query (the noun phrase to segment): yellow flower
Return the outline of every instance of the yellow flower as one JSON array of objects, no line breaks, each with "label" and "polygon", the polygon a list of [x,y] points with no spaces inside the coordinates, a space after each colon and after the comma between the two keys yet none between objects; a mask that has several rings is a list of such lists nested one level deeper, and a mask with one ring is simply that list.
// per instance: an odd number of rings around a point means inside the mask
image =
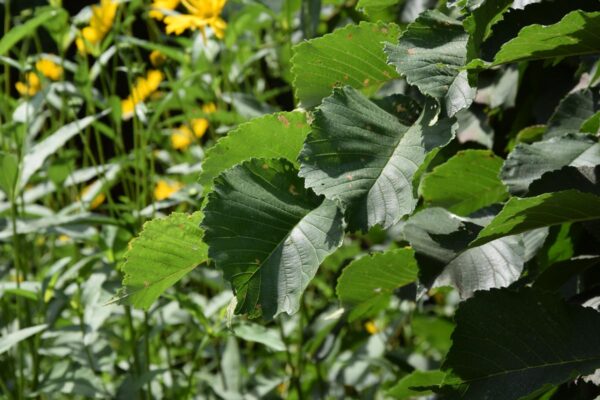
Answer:
[{"label": "yellow flower", "polygon": [[164,11],[170,11],[175,10],[179,4],[181,0],[154,0],[151,6],[152,10],[148,13],[150,17],[162,21],[165,16]]},{"label": "yellow flower", "polygon": [[[104,193],[100,192],[89,204],[89,210],[93,210],[97,208],[101,205],[103,204],[106,199],[106,197]],[[80,197],[81,199],[90,189],[92,185],[89,185],[85,187],[81,190]]]},{"label": "yellow flower", "polygon": [[367,332],[372,335],[377,333],[380,331],[373,321],[367,321],[364,326]]},{"label": "yellow flower", "polygon": [[158,67],[165,63],[166,57],[164,54],[157,50],[155,50],[150,53],[149,58],[151,63],[154,67]]},{"label": "yellow flower", "polygon": [[220,17],[221,12],[227,0],[181,0],[189,14],[168,15],[164,19],[167,34],[173,33],[177,35],[181,34],[186,30],[199,30],[205,37],[205,27],[210,27],[218,38],[223,38],[225,29],[227,25],[225,21]]},{"label": "yellow flower", "polygon": [[48,59],[41,59],[36,62],[36,69],[43,75],[49,79],[55,81],[61,79],[63,72],[63,68],[59,65]]},{"label": "yellow flower", "polygon": [[178,191],[183,187],[183,184],[176,182],[170,183],[164,180],[159,180],[155,187],[154,192],[154,196],[156,200],[160,201],[168,198]]},{"label": "yellow flower", "polygon": [[39,77],[36,72],[28,72],[25,79],[25,83],[21,82],[17,82],[15,85],[16,90],[18,91],[21,96],[29,96],[29,97],[33,96],[41,90],[41,82]]},{"label": "yellow flower", "polygon": [[174,149],[179,150],[186,150],[195,138],[201,138],[205,133],[208,128],[209,124],[208,120],[204,118],[197,118],[191,120],[190,127],[184,124],[175,130],[171,135],[171,144]]},{"label": "yellow flower", "polygon": [[174,131],[171,135],[171,144],[174,149],[179,150],[184,150],[188,148],[192,141],[194,137],[190,129],[186,126],[182,125]]},{"label": "yellow flower", "polygon": [[127,99],[122,100],[121,104],[122,114],[124,119],[130,118],[134,111],[136,105],[145,100],[153,93],[157,90],[164,77],[161,71],[155,70],[149,70],[146,77],[141,77],[137,79],[131,93]]},{"label": "yellow flower", "polygon": [[92,7],[92,15],[89,26],[82,29],[80,37],[76,39],[76,45],[80,53],[84,54],[94,52],[98,46],[110,30],[114,21],[118,4],[112,0],[101,0],[101,4]]},{"label": "yellow flower", "polygon": [[206,103],[202,106],[202,110],[203,112],[208,114],[216,112],[216,106],[214,103],[210,102],[211,103]]},{"label": "yellow flower", "polygon": [[36,62],[35,71],[28,72],[25,77],[25,82],[17,82],[15,85],[16,90],[23,96],[33,96],[40,91],[42,87],[42,83],[38,74],[55,81],[61,79],[63,72],[63,68],[59,65],[48,59],[41,59]]}]

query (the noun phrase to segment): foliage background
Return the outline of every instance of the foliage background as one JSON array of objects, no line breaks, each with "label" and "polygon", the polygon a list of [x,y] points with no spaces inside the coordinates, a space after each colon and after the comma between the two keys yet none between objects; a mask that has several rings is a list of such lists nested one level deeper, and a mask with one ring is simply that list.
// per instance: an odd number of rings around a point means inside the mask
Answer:
[{"label": "foliage background", "polygon": [[[166,21],[150,17],[159,2],[137,0],[100,3],[104,13],[94,16],[96,1],[4,1],[0,11],[4,31],[0,43],[2,93],[0,115],[0,393],[8,398],[404,398],[415,396],[459,396],[443,391],[455,383],[442,364],[455,362],[448,350],[474,344],[455,327],[458,321],[481,321],[483,339],[495,315],[511,315],[526,322],[531,315],[512,312],[535,296],[523,288],[540,281],[559,295],[540,299],[542,313],[565,306],[557,298],[578,305],[593,301],[598,291],[597,179],[588,179],[584,198],[572,193],[554,201],[578,201],[577,209],[589,208],[586,217],[564,215],[556,222],[528,226],[547,230],[522,238],[538,245],[506,281],[474,289],[454,276],[426,274],[461,257],[482,228],[489,238],[506,235],[485,227],[506,201],[518,203],[519,191],[561,197],[549,183],[572,182],[569,168],[582,166],[556,163],[545,172],[557,174],[535,184],[498,176],[507,163],[538,165],[555,156],[558,147],[589,146],[591,167],[598,165],[598,42],[587,52],[557,54],[538,60],[497,52],[527,24],[556,24],[572,10],[599,11],[597,1],[511,1],[467,22],[482,1],[439,2],[423,0],[321,0],[228,0],[218,11],[204,34],[197,29],[168,35]],[[334,253],[325,259],[299,301],[297,313],[266,321],[234,316],[233,292],[202,238],[201,222],[209,193],[226,178],[213,180],[224,170],[250,157],[283,157],[298,166],[297,154],[310,130],[315,135],[334,87],[348,86],[335,92],[349,99],[379,98],[381,109],[403,106],[400,121],[410,127],[433,96],[449,115],[456,137],[427,154],[415,174],[412,217],[348,233]],[[465,55],[446,64],[440,77],[429,71],[424,78],[455,81],[458,70],[472,97],[461,98],[419,83],[424,77],[402,64],[423,38],[417,34],[409,47],[401,48],[420,23],[426,25],[426,43],[434,43],[447,33],[458,43],[449,53]],[[528,398],[592,398],[600,393],[592,379],[559,379],[551,386],[541,386]],[[523,145],[551,140],[559,143],[534,161],[519,152]],[[519,304],[493,290],[464,303],[474,290],[511,285]],[[430,8],[441,11],[430,18],[446,22],[440,35],[419,15]],[[595,350],[566,348],[564,358],[576,353],[600,358]],[[447,227],[450,243],[432,234],[430,242],[417,239]],[[588,330],[598,328],[596,314],[581,314]],[[526,325],[513,325],[514,334],[537,338],[548,333],[524,333]],[[557,265],[567,265],[574,273],[553,277]],[[303,193],[303,182],[295,178],[290,194]],[[400,103],[384,103],[387,95],[405,95]],[[441,259],[426,260],[441,248],[446,251]],[[462,73],[467,60],[481,63]],[[228,24],[220,35],[217,16]],[[182,3],[176,12],[191,13]],[[449,227],[461,220],[457,234]],[[310,171],[300,169],[308,183]],[[351,59],[356,50],[363,59]]]}]

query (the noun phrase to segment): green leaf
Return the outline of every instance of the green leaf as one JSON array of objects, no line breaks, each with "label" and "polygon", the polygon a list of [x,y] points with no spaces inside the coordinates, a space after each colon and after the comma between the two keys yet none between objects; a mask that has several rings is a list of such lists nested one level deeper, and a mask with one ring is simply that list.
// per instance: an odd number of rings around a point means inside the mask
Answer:
[{"label": "green leaf", "polygon": [[439,370],[425,371],[416,370],[400,379],[386,394],[392,398],[399,400],[404,399],[412,399],[421,396],[427,396],[433,393],[431,390],[417,390],[412,388],[419,387],[423,387],[438,386],[442,384],[447,373]]},{"label": "green leaf", "polygon": [[21,40],[27,36],[32,34],[37,28],[51,19],[56,18],[63,11],[56,8],[47,8],[37,16],[28,20],[24,23],[16,26],[13,28],[0,39],[0,56],[4,55],[5,53],[14,48],[15,45]]},{"label": "green leaf", "polygon": [[383,42],[397,40],[399,33],[399,27],[394,24],[374,23],[362,22],[358,25],[349,25],[324,36],[303,42],[294,47],[294,55],[292,59],[292,72],[295,77],[293,85],[295,89],[295,93],[302,107],[309,108],[316,106],[331,93],[332,88],[337,86],[348,85],[362,90],[368,95],[374,94],[381,85],[398,76],[393,68],[386,63],[386,59],[383,49]]},{"label": "green leaf", "polygon": [[237,298],[236,313],[246,313],[253,317],[261,315],[266,319],[271,319],[283,312],[291,314],[298,310],[300,297],[324,259],[342,244],[343,228],[342,214],[335,204],[329,201],[324,201],[305,188],[303,180],[299,178],[293,164],[284,160],[253,159],[224,172],[215,181],[214,190],[208,197],[208,203],[204,210],[206,216],[202,224],[206,231],[205,240],[209,247],[209,254],[219,268],[223,270],[225,278],[231,282]]},{"label": "green leaf", "polygon": [[286,346],[282,339],[280,333],[273,329],[268,329],[262,325],[250,323],[244,323],[243,325],[237,326],[233,329],[233,333],[238,337],[249,342],[261,343],[273,350],[278,352],[286,350]]},{"label": "green leaf", "polygon": [[445,163],[437,167],[430,173],[426,175],[422,183],[421,190],[425,203],[432,207],[442,207],[458,215],[467,215],[484,207],[492,204],[502,202],[508,198],[508,192],[498,177],[503,160],[487,150],[466,150],[458,153]]},{"label": "green leaf", "polygon": [[486,222],[487,218],[481,219],[462,218],[440,208],[428,208],[412,216],[406,223],[403,231],[405,236],[417,253],[421,282],[432,287],[452,286],[457,288],[461,298],[468,298],[477,290],[486,290],[492,288],[508,286],[518,279],[522,271],[525,259],[525,247],[520,236],[502,238],[475,248],[468,248],[468,244],[473,240]]},{"label": "green leaf", "polygon": [[543,194],[535,197],[525,198],[511,198],[494,220],[479,233],[477,239],[473,241],[472,246],[478,246],[504,236],[516,234],[537,228],[551,226],[569,222],[587,221],[600,218],[600,197],[589,193],[584,193],[574,190],[565,191]]},{"label": "green leaf", "polygon": [[594,115],[597,106],[595,105],[592,92],[588,89],[584,89],[579,91],[568,94],[559,104],[556,110],[548,121],[548,128],[544,137],[549,138],[563,136],[569,133],[575,133],[579,132],[586,121]]},{"label": "green leaf", "polygon": [[461,304],[455,316],[456,328],[452,336],[453,345],[442,368],[453,372],[463,380],[458,397],[462,399],[516,400],[547,384],[557,385],[570,380],[577,375],[585,375],[600,367],[600,314],[593,309],[570,304],[556,296],[528,288],[524,288],[517,292],[506,289],[478,293],[471,299]]},{"label": "green leaf", "polygon": [[589,256],[580,256],[558,262],[553,264],[544,270],[535,280],[533,286],[539,289],[548,290],[546,291],[558,290],[573,277],[600,263],[600,256]]},{"label": "green leaf", "polygon": [[557,23],[547,26],[535,24],[526,27],[521,30],[517,37],[504,44],[494,58],[494,65],[521,61],[592,54],[600,53],[600,41],[597,34],[600,30],[600,12],[585,12],[578,10],[569,13]]},{"label": "green leaf", "polygon": [[42,324],[40,325],[32,326],[15,331],[0,337],[0,354],[4,353],[17,344],[22,341],[46,329],[49,326],[46,324]]},{"label": "green leaf", "polygon": [[566,166],[561,169],[544,173],[541,177],[533,182],[530,186],[528,192],[528,196],[534,196],[550,192],[562,191],[572,189],[582,192],[592,193],[600,196],[600,165],[593,167],[588,166],[576,167]]},{"label": "green leaf", "polygon": [[491,27],[501,19],[503,14],[512,4],[514,0],[489,0],[484,2],[478,8],[474,10],[470,16],[465,19],[463,24],[469,35],[467,47],[467,56],[468,62],[473,59],[479,57],[479,52],[481,45],[492,33]]},{"label": "green leaf", "polygon": [[401,123],[397,117],[387,112],[349,86],[335,91],[315,112],[311,132],[300,155],[301,166],[300,175],[306,179],[306,185],[319,194],[340,203],[346,210],[350,229],[366,231],[378,223],[386,229],[414,210],[417,200],[413,195],[412,180],[414,173],[423,162],[426,154],[435,148],[447,144],[453,136],[453,119],[438,119],[438,108],[431,103],[427,105],[418,120],[410,127]]},{"label": "green leaf", "polygon": [[117,296],[117,300],[138,308],[148,309],[161,294],[193,269],[208,259],[207,247],[202,240],[203,230],[198,226],[202,218],[202,212],[197,212],[191,215],[180,213],[174,213],[167,217],[153,220],[145,223],[139,236],[130,243],[130,247],[125,256],[125,261],[122,265],[121,270],[125,275],[123,281],[123,288]]},{"label": "green leaf", "polygon": [[13,198],[13,194],[16,183],[18,179],[19,170],[18,159],[16,155],[3,152],[0,152],[0,171],[3,171],[0,174],[0,188],[7,194],[9,201]]},{"label": "green leaf", "polygon": [[528,191],[531,184],[545,173],[561,169],[566,166],[579,167],[593,167],[600,164],[600,145],[595,138],[587,136],[568,135],[562,137],[549,139],[531,144],[518,144],[508,157],[503,166],[500,176],[502,180],[508,187],[511,193],[517,195],[525,195]]},{"label": "green leaf", "polygon": [[363,257],[350,263],[343,271],[338,281],[336,290],[337,295],[344,307],[352,308],[349,320],[354,320],[360,316],[373,310],[379,310],[381,306],[387,305],[394,290],[416,281],[418,270],[413,249],[396,249]]},{"label": "green leaf", "polygon": [[388,62],[394,65],[399,73],[404,76],[409,84],[417,86],[422,93],[441,100],[449,116],[453,115],[461,109],[469,107],[475,95],[475,89],[470,86],[467,75],[467,71],[461,71],[467,60],[467,41],[469,36],[464,30],[461,23],[437,11],[426,11],[419,16],[416,21],[409,25],[407,29],[400,38],[398,45],[387,43],[384,49],[388,56]]},{"label": "green leaf", "polygon": [[17,186],[17,190],[22,190],[28,182],[31,177],[42,167],[46,159],[64,146],[68,141],[86,128],[99,118],[107,114],[105,112],[99,114],[88,116],[67,124],[63,126],[47,137],[30,148],[23,157],[21,170]]},{"label": "green leaf", "polygon": [[223,171],[241,162],[254,158],[284,158],[295,163],[310,128],[306,121],[305,113],[295,112],[282,112],[253,119],[237,127],[208,150],[202,165],[202,171],[198,180],[203,186],[211,185],[213,180]]},{"label": "green leaf", "polygon": [[356,9],[360,10],[368,16],[370,20],[375,21],[381,20],[384,21],[393,21],[397,20],[398,13],[400,4],[403,0],[359,0],[356,6]]},{"label": "green leaf", "polygon": [[184,52],[177,50],[177,48],[172,46],[168,46],[156,43],[141,39],[131,36],[120,35],[116,37],[118,41],[131,44],[133,46],[140,47],[145,49],[151,51],[155,50],[160,52],[166,56],[178,62],[178,63],[186,65],[190,62],[189,57]]}]

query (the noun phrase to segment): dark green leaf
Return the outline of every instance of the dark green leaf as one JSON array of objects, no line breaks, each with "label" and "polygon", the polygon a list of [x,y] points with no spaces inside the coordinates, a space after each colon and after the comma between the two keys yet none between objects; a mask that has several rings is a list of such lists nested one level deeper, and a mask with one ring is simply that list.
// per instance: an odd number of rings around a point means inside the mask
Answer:
[{"label": "dark green leaf", "polygon": [[350,319],[352,320],[374,309],[379,310],[379,305],[386,306],[394,290],[417,280],[418,271],[413,249],[396,249],[382,253],[378,253],[355,260],[344,269],[338,281],[336,290],[338,297],[344,306],[352,308]]},{"label": "dark green leaf", "polygon": [[520,61],[591,54],[600,53],[600,41],[597,34],[600,30],[600,12],[585,12],[578,10],[569,13],[557,23],[549,26],[537,25],[531,25],[522,29],[516,38],[503,45],[493,61],[495,65]]},{"label": "dark green leaf", "polygon": [[399,33],[398,25],[393,24],[373,23],[363,22],[358,25],[349,25],[325,36],[300,43],[294,49],[294,55],[292,59],[292,71],[295,77],[294,82],[295,93],[302,107],[310,108],[319,104],[322,99],[330,95],[332,89],[337,86],[349,85],[355,88],[363,90],[368,95],[373,94],[385,82],[397,76],[393,68],[386,63],[386,58],[383,52],[383,42],[397,40]]},{"label": "dark green leaf", "polygon": [[563,137],[555,138],[531,144],[520,144],[508,155],[501,172],[501,179],[508,187],[510,192],[517,195],[525,195],[528,191],[531,183],[540,178],[545,173],[561,169],[566,166],[581,167],[593,167],[600,164],[600,145],[595,138],[582,136],[574,136],[568,135]]},{"label": "dark green leaf", "polygon": [[0,57],[8,51],[14,48],[15,44],[27,36],[32,34],[39,27],[51,19],[57,17],[61,12],[64,13],[64,10],[56,8],[47,8],[38,15],[22,24],[18,25],[13,28],[0,39]]},{"label": "dark green leaf", "polygon": [[569,133],[576,133],[580,131],[582,126],[586,120],[594,115],[597,107],[594,103],[593,93],[588,89],[584,89],[567,95],[560,103],[556,110],[548,122],[548,128],[545,137],[548,138],[562,136]]},{"label": "dark green leaf", "polygon": [[481,44],[491,35],[491,29],[493,25],[502,19],[502,15],[512,4],[514,0],[489,0],[483,2],[480,6],[473,11],[471,15],[464,20],[464,24],[465,29],[469,34],[469,38],[467,46],[467,57],[468,61],[478,57]]},{"label": "dark green leaf", "polygon": [[600,314],[592,309],[569,304],[555,296],[529,288],[525,288],[517,292],[506,289],[478,293],[471,299],[461,304],[455,318],[457,326],[452,336],[453,344],[442,369],[450,370],[464,380],[457,397],[463,399],[516,400],[548,384],[555,385],[568,381],[577,375],[591,373],[600,366]]},{"label": "dark green leaf", "polygon": [[261,315],[266,319],[270,319],[283,312],[291,314],[298,310],[301,294],[315,274],[322,261],[342,244],[343,234],[342,213],[333,202],[322,200],[304,187],[304,183],[297,175],[297,171],[289,161],[253,159],[224,172],[215,181],[214,190],[209,196],[202,225],[206,228],[205,240],[209,247],[209,254],[219,268],[223,270],[225,278],[231,282],[237,298],[236,313],[247,313],[254,317]]},{"label": "dark green leaf", "polygon": [[393,64],[401,75],[405,76],[408,83],[417,86],[422,93],[441,100],[449,116],[470,105],[476,92],[469,84],[466,71],[460,71],[466,64],[468,35],[464,30],[461,23],[437,11],[426,11],[413,23],[409,25],[407,29],[402,35],[397,45],[388,43],[385,47],[389,63]]},{"label": "dark green leaf", "polygon": [[535,196],[543,193],[573,189],[577,190],[581,192],[593,193],[600,196],[600,164],[595,167],[586,166],[576,167],[566,166],[559,170],[552,171],[545,173],[531,184],[528,192],[528,196]]},{"label": "dark green leaf", "polygon": [[525,249],[522,238],[518,236],[507,237],[473,248],[468,248],[468,244],[475,238],[488,218],[480,219],[462,218],[440,208],[428,208],[412,216],[404,225],[404,234],[417,253],[421,280],[426,284],[434,287],[443,286],[455,286],[462,298],[470,297],[477,290],[486,290],[491,288],[508,286],[519,278],[525,259]]},{"label": "dark green leaf", "polygon": [[502,165],[502,159],[494,155],[491,151],[483,150],[466,150],[458,153],[447,162],[437,167],[430,173],[426,175],[422,183],[421,191],[426,204],[433,207],[442,207],[458,215],[467,215],[484,207],[492,204],[502,202],[508,198],[508,192],[498,177],[499,172]]},{"label": "dark green leaf", "polygon": [[334,90],[334,95],[325,99],[322,105],[315,113],[311,132],[300,155],[301,167],[300,175],[306,179],[306,185],[327,198],[341,203],[346,209],[350,228],[366,231],[377,223],[386,228],[399,221],[401,217],[413,211],[417,201],[412,195],[412,177],[428,152],[449,142],[453,135],[453,120],[443,119],[434,124],[438,117],[439,110],[432,104],[427,105],[419,119],[410,127],[403,125],[397,117],[385,111],[350,87]]},{"label": "dark green leaf", "polygon": [[574,190],[568,190],[560,192],[548,193],[528,198],[511,198],[494,220],[479,233],[477,239],[473,241],[472,246],[478,246],[508,235],[513,235],[537,228],[550,226],[570,222],[587,221],[600,218],[600,197],[589,193],[584,193]]},{"label": "dark green leaf", "polygon": [[558,290],[571,278],[583,272],[589,268],[600,263],[600,256],[580,256],[567,260],[560,261],[545,269],[536,279],[533,285],[537,288],[545,290]]}]

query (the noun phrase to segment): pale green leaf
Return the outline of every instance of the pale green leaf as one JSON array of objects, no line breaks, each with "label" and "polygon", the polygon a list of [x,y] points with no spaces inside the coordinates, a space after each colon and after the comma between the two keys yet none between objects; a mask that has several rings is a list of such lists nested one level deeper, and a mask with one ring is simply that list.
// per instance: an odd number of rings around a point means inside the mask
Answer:
[{"label": "pale green leaf", "polygon": [[215,177],[225,170],[241,162],[254,158],[284,158],[295,163],[310,128],[306,121],[305,113],[295,112],[283,112],[256,118],[242,124],[228,134],[207,151],[206,156],[203,162],[199,182],[204,185],[210,185]]},{"label": "pale green leaf", "polygon": [[25,328],[9,333],[0,337],[0,354],[4,353],[17,344],[22,341],[46,329],[49,326],[46,324],[37,325]]},{"label": "pale green leaf", "polygon": [[301,167],[300,175],[306,179],[306,185],[320,195],[340,203],[347,211],[348,222],[352,230],[359,229],[365,231],[378,223],[386,229],[414,210],[417,200],[413,195],[412,178],[428,152],[449,142],[453,136],[453,119],[439,119],[439,110],[434,104],[428,103],[417,121],[411,127],[407,126],[394,115],[381,108],[350,87],[336,89],[331,97],[326,98],[315,114],[311,132],[300,155]]},{"label": "pale green leaf", "polygon": [[536,24],[525,27],[519,33],[517,37],[504,44],[493,60],[495,65],[520,61],[592,54],[600,53],[600,38],[598,34],[600,30],[600,12],[585,12],[579,10],[568,13],[559,22],[552,25],[546,26]]},{"label": "pale green leaf", "polygon": [[350,263],[343,271],[338,281],[336,289],[337,295],[343,306],[352,309],[350,319],[354,319],[370,311],[379,309],[379,305],[386,306],[394,290],[416,281],[418,272],[418,268],[414,256],[414,251],[410,249],[396,249],[363,257]]},{"label": "pale green leaf", "polygon": [[207,261],[207,247],[202,240],[203,232],[199,225],[202,218],[202,212],[197,212],[191,215],[180,213],[174,213],[167,217],[153,220],[145,223],[139,236],[131,242],[121,269],[124,274],[123,287],[116,299],[122,302],[140,308],[148,309],[159,296],[197,266]]},{"label": "pale green leaf", "polygon": [[462,70],[467,61],[467,41],[469,36],[465,31],[461,23],[437,11],[426,11],[420,15],[415,22],[409,25],[407,29],[402,35],[397,45],[387,43],[385,47],[389,63],[393,64],[401,75],[405,76],[408,83],[417,86],[422,93],[441,100],[445,107],[447,113],[451,116],[460,110],[469,107],[475,95],[475,89],[470,86],[466,70]]},{"label": "pale green leaf", "polygon": [[538,228],[551,226],[569,222],[589,221],[600,218],[600,197],[590,193],[583,193],[576,190],[565,191],[543,194],[535,197],[523,198],[511,198],[494,220],[479,233],[477,239],[473,241],[472,246],[478,246],[483,244],[508,235],[512,235]]},{"label": "pale green leaf", "polygon": [[105,112],[100,114],[88,116],[62,126],[53,133],[29,149],[24,156],[22,162],[22,168],[19,177],[17,188],[19,190],[23,189],[35,172],[37,172],[43,165],[46,159],[60,149],[72,138],[89,126],[95,121],[106,113]]},{"label": "pale green leaf", "polygon": [[574,376],[592,373],[600,366],[600,313],[592,309],[568,303],[557,296],[529,288],[524,288],[518,291],[504,289],[478,293],[471,299],[461,304],[455,316],[456,328],[452,336],[453,344],[442,367],[461,378],[463,382],[456,397],[463,399],[516,400],[548,384],[555,385],[572,380]]},{"label": "pale green leaf", "polygon": [[508,198],[508,192],[498,177],[503,160],[487,150],[466,150],[458,153],[445,163],[437,167],[422,180],[421,190],[425,203],[429,206],[446,208],[447,210],[459,215],[467,215],[484,207],[492,204],[502,202]]},{"label": "pale green leaf", "polygon": [[309,190],[305,189],[303,180],[299,178],[293,164],[284,160],[253,159],[224,172],[215,181],[214,190],[208,197],[203,224],[206,230],[205,239],[209,247],[209,254],[218,268],[223,270],[225,278],[231,282],[237,299],[236,313],[248,313],[253,317],[261,315],[266,319],[271,319],[281,313],[292,314],[298,310],[301,296],[323,260],[342,244],[343,228],[342,214],[335,204],[329,201],[324,201]]},{"label": "pale green leaf", "polygon": [[385,82],[397,76],[393,68],[386,63],[386,59],[383,49],[383,42],[397,40],[399,33],[399,28],[396,24],[373,23],[363,22],[358,25],[349,25],[324,36],[300,43],[294,49],[294,55],[292,59],[292,72],[295,76],[294,83],[295,93],[302,107],[309,108],[318,105],[322,99],[330,95],[332,89],[337,86],[348,85],[364,91],[367,95],[371,95]]}]

